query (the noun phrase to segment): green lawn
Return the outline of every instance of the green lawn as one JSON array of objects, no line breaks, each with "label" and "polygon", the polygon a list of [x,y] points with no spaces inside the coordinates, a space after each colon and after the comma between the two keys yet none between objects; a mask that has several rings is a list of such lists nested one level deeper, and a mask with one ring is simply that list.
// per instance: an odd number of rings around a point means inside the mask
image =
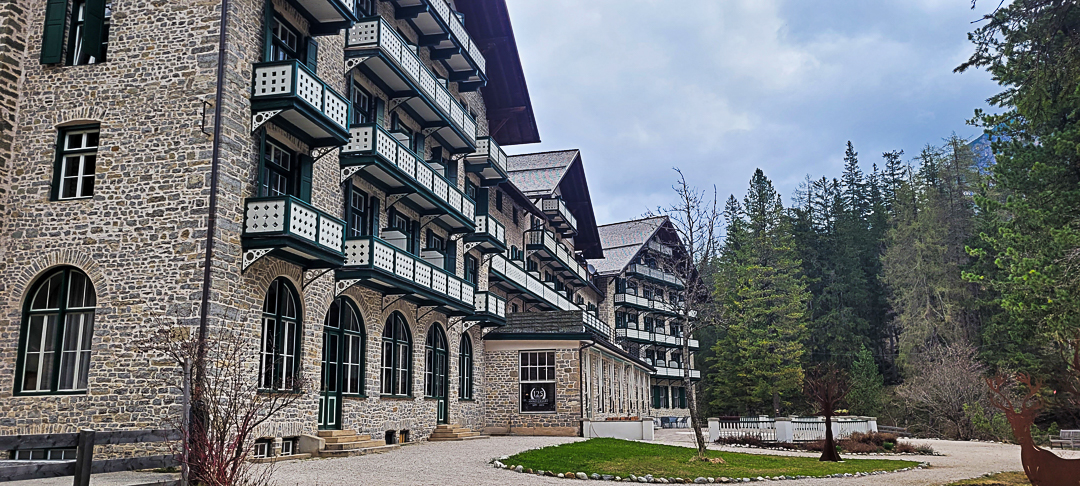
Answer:
[{"label": "green lawn", "polygon": [[959,481],[950,484],[947,486],[1030,486],[1027,476],[1024,472],[1004,472],[989,476]]},{"label": "green lawn", "polygon": [[527,451],[513,456],[502,462],[508,465],[519,465],[536,470],[559,472],[579,472],[617,475],[622,476],[651,474],[658,477],[746,477],[769,476],[820,476],[839,473],[869,472],[880,470],[892,470],[916,466],[919,462],[876,459],[849,459],[841,463],[820,462],[815,458],[765,455],[708,451],[709,457],[721,457],[726,463],[718,464],[690,460],[697,452],[690,448],[603,438]]}]

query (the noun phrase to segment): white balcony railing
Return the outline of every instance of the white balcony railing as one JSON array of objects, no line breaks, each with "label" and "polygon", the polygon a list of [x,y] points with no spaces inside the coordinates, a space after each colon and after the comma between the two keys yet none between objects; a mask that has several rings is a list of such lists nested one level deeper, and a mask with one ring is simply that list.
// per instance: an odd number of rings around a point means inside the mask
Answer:
[{"label": "white balcony railing", "polygon": [[661,281],[679,286],[684,286],[684,281],[673,274],[657,269],[651,268],[642,264],[632,264],[627,267],[627,273],[635,273]]},{"label": "white balcony railing", "polygon": [[476,233],[485,235],[495,240],[505,247],[506,243],[505,234],[505,226],[495,218],[485,215],[476,215]]},{"label": "white balcony railing", "polygon": [[477,173],[485,180],[504,180],[506,172],[507,155],[495,141],[489,137],[481,137],[477,139],[475,151],[466,157],[466,163],[473,165],[485,165],[490,165]]},{"label": "white balcony railing", "polygon": [[[631,328],[615,328],[615,334],[616,338],[622,338],[634,340],[641,342],[662,344],[668,346],[681,347],[683,338],[662,333],[651,332],[630,327]],[[695,339],[689,339],[689,347],[695,349],[699,348],[699,341]],[[632,325],[637,325],[633,322]]]},{"label": "white balcony railing", "polygon": [[342,150],[342,155],[375,155],[394,165],[403,173],[425,190],[425,196],[442,203],[455,211],[464,220],[475,221],[475,204],[456,187],[449,182],[381,126],[373,124],[355,125],[350,129],[350,142]]},{"label": "white balcony railing", "polygon": [[246,198],[245,205],[244,236],[259,237],[284,236],[305,240],[311,244],[340,256],[343,251],[344,222],[321,211],[309,204],[291,196]]},{"label": "white balcony railing", "polygon": [[384,52],[406,76],[411,83],[440,111],[441,115],[464,134],[469,144],[476,146],[476,121],[458,102],[449,91],[423,63],[412,49],[383,18],[373,18],[356,23],[347,32],[346,49],[378,49]]},{"label": "white balcony railing", "polygon": [[527,244],[536,249],[541,249],[546,252],[558,261],[560,265],[568,270],[585,283],[589,283],[589,274],[586,267],[577,262],[572,251],[564,244],[556,240],[553,233],[546,230],[529,230],[524,233],[527,235]]},{"label": "white balcony railing", "polygon": [[577,229],[577,223],[576,219],[570,211],[564,201],[560,198],[556,197],[542,199],[542,211],[554,215],[556,214],[562,217],[572,229]]},{"label": "white balcony railing", "polygon": [[495,254],[491,262],[491,270],[504,279],[514,283],[519,287],[526,290],[535,297],[560,310],[567,311],[581,311],[583,316],[583,324],[593,328],[609,339],[612,335],[611,327],[599,320],[591,311],[589,311],[575,304],[554,289],[553,285],[549,285],[541,281],[529,272],[525,271],[520,265],[508,259],[504,255]]},{"label": "white balcony railing", "polygon": [[430,4],[437,18],[441,20],[443,24],[447,25],[454,40],[462,49],[463,55],[467,55],[472,59],[473,63],[481,73],[486,72],[486,61],[480,52],[478,47],[468,34],[461,20],[450,8],[449,4],[444,0],[423,0]]},{"label": "white balcony railing", "polygon": [[484,313],[489,314],[504,319],[506,318],[506,300],[496,294],[489,292],[476,292],[474,297],[475,303],[475,312],[479,314]]},{"label": "white balcony railing", "polygon": [[354,269],[370,269],[377,270],[423,289],[435,295],[447,298],[460,305],[475,306],[475,288],[473,284],[407,252],[401,250],[377,237],[366,236],[345,239],[345,266]]},{"label": "white balcony railing", "polygon": [[672,247],[662,244],[656,241],[650,241],[647,246],[648,248],[661,254],[667,256],[673,256],[673,251]]}]

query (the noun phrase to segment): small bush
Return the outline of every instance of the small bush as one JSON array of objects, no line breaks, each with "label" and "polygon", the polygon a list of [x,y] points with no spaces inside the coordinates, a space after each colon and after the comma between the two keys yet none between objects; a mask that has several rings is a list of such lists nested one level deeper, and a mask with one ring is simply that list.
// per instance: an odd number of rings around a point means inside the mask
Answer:
[{"label": "small bush", "polygon": [[[931,446],[927,445],[921,445],[913,448],[911,452],[924,455],[934,455],[936,452]],[[910,447],[910,444],[904,444],[906,445]]]},{"label": "small bush", "polygon": [[881,446],[887,451],[893,451],[895,444],[894,442],[885,442]]},{"label": "small bush", "polygon": [[722,437],[718,438],[716,442],[720,444],[732,445],[736,444],[757,447],[762,447],[766,444],[760,437],[749,434],[743,434],[745,435],[736,436]]},{"label": "small bush", "polygon": [[803,446],[804,449],[810,451],[815,451],[819,452],[824,450],[825,442],[824,440],[817,440],[819,441],[814,441],[806,443]]},{"label": "small bush", "polygon": [[879,452],[879,447],[871,443],[845,441],[841,444],[839,446],[849,453],[868,453]]}]

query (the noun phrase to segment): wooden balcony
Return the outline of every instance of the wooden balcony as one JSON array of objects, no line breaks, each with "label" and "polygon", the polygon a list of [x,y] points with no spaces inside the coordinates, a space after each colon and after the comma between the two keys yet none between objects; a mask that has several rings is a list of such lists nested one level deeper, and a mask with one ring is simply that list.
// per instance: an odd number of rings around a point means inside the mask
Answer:
[{"label": "wooden balcony", "polygon": [[246,269],[257,259],[269,255],[295,263],[305,268],[339,268],[344,262],[344,247],[343,238],[345,225],[343,221],[327,214],[292,196],[249,198],[245,200],[245,215],[242,245],[244,252],[242,268]]},{"label": "wooden balcony", "polygon": [[681,315],[680,310],[685,307],[678,304],[650,299],[633,294],[625,293],[616,293],[613,300],[616,306],[625,306],[660,313],[671,315]]},{"label": "wooden balcony", "polygon": [[[668,334],[653,332],[637,329],[633,327],[634,323],[631,323],[631,327],[627,328],[615,328],[615,335],[616,339],[624,339],[641,344],[658,345],[673,348],[681,348],[682,344],[682,338]],[[699,349],[700,342],[695,339],[690,339],[689,344],[690,349],[695,350]]]},{"label": "wooden balcony", "polygon": [[554,234],[546,230],[525,230],[526,240],[526,250],[535,251],[537,256],[542,260],[552,262],[552,267],[563,277],[575,279],[581,285],[587,285],[590,281],[588,270],[585,266],[577,262],[572,251],[564,244],[556,240]]},{"label": "wooden balcony", "polygon": [[487,215],[476,215],[476,230],[465,235],[464,240],[467,244],[474,244],[475,249],[485,254],[492,253],[501,253],[505,252],[507,248],[505,236],[505,226],[495,218]]},{"label": "wooden balcony", "polygon": [[420,45],[427,47],[431,50],[432,58],[440,61],[450,75],[450,80],[458,83],[460,91],[471,91],[486,85],[486,62],[477,45],[472,41],[461,20],[445,0],[389,0],[395,7],[395,16],[399,19],[406,19],[418,35]]},{"label": "wooden balcony", "polygon": [[457,276],[450,273],[377,237],[366,236],[345,239],[345,260],[343,268],[336,270],[337,288],[339,292],[354,284],[364,286],[388,294],[398,294],[420,305],[437,307],[452,315],[466,316],[474,313],[475,297],[474,285]]},{"label": "wooden balcony", "polygon": [[681,289],[684,288],[684,282],[680,278],[673,274],[659,269],[649,267],[642,264],[632,264],[627,267],[626,273],[628,274],[640,276],[657,283],[661,283],[671,285]]},{"label": "wooden balcony", "polygon": [[454,154],[471,153],[476,150],[476,122],[444,85],[423,63],[414,51],[387,22],[379,17],[370,17],[357,22],[347,32],[345,49],[347,73],[357,69],[374,83],[391,98],[390,105],[400,107],[421,124],[424,132],[437,139],[441,145]]},{"label": "wooden balcony", "polygon": [[292,5],[302,12],[306,13],[305,17],[310,22],[309,28],[312,35],[331,35],[336,34],[343,29],[349,28],[357,19],[355,14],[353,1],[347,0],[286,0]]},{"label": "wooden balcony", "polygon": [[320,79],[305,65],[295,60],[255,63],[251,98],[252,114],[252,132],[267,122],[273,122],[312,147],[334,147],[343,145],[349,141],[348,125],[351,105],[348,100]]},{"label": "wooden balcony", "polygon": [[393,195],[398,195],[404,202],[424,216],[434,216],[433,221],[453,233],[472,233],[476,228],[475,203],[441,175],[436,172],[424,161],[382,127],[374,124],[352,126],[350,142],[342,149],[340,160],[343,182],[356,173]]},{"label": "wooden balcony", "polygon": [[506,300],[495,293],[487,292],[476,292],[474,298],[475,315],[466,317],[465,320],[476,321],[483,327],[496,327],[506,325]]},{"label": "wooden balcony", "polygon": [[478,174],[481,180],[481,186],[493,186],[508,180],[508,175],[506,171],[507,155],[491,137],[480,137],[476,144],[476,151],[468,155],[465,159],[466,171]]},{"label": "wooden balcony", "polygon": [[[685,371],[678,362],[672,361],[655,360],[654,368],[656,368],[655,378],[664,379],[683,379]],[[700,380],[701,376],[700,370],[690,369],[690,378],[694,381]],[[646,363],[651,360],[645,359]]]},{"label": "wooden balcony", "polygon": [[541,200],[541,208],[544,213],[549,216],[550,220],[560,234],[573,237],[577,232],[577,223],[575,218],[563,200],[559,197],[548,197]]}]

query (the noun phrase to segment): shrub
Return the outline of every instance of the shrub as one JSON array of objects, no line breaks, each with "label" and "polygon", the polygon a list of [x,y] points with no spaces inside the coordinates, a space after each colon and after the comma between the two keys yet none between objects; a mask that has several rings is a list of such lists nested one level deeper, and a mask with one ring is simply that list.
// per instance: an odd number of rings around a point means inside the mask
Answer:
[{"label": "shrub", "polygon": [[849,453],[867,453],[878,452],[879,447],[871,443],[844,441],[839,446]]},{"label": "shrub", "polygon": [[[935,453],[934,449],[928,445],[921,445],[913,448],[912,452],[919,454],[926,455],[934,455]],[[910,444],[904,444],[906,445],[910,447]]]},{"label": "shrub", "polygon": [[881,446],[887,451],[893,451],[895,444],[894,442],[885,442]]},{"label": "shrub", "polygon": [[757,447],[762,447],[766,444],[760,437],[749,434],[737,436],[721,437],[717,439],[716,443],[729,445],[736,444]]},{"label": "shrub", "polygon": [[[901,453],[916,453],[917,449],[912,444],[904,442],[898,442],[894,448],[894,452]],[[932,453],[932,447],[931,449],[931,455]],[[924,447],[929,447],[928,445]]]}]

